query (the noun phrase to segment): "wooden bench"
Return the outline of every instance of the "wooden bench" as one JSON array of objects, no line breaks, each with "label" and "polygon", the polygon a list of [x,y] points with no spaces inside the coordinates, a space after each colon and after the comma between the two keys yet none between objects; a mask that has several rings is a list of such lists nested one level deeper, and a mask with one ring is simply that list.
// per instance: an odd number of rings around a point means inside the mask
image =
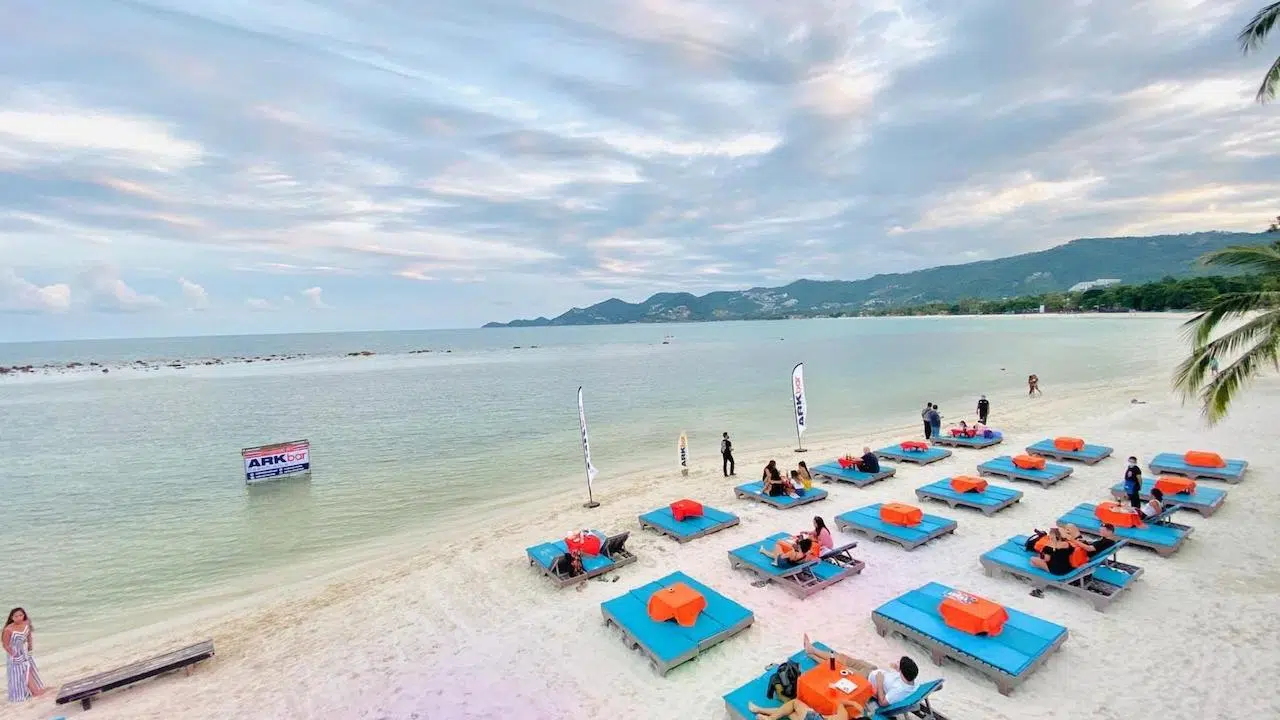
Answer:
[{"label": "wooden bench", "polygon": [[60,687],[56,700],[57,705],[79,701],[85,710],[90,709],[92,700],[102,693],[132,684],[176,670],[185,668],[189,674],[195,664],[214,656],[213,640],[207,640],[193,645],[92,676],[70,682]]}]

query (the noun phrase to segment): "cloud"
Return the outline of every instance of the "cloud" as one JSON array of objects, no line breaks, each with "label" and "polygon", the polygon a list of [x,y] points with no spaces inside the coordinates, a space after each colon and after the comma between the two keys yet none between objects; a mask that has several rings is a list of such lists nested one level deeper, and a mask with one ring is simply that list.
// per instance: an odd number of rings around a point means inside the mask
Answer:
[{"label": "cloud", "polygon": [[108,265],[98,265],[81,273],[77,282],[84,290],[92,309],[104,312],[119,313],[135,313],[163,308],[163,302],[157,297],[140,293],[131,287],[120,277],[116,268]]},{"label": "cloud", "polygon": [[245,302],[245,307],[250,310],[259,312],[274,311],[280,309],[276,305],[265,299],[261,298],[248,298]]},{"label": "cloud", "polygon": [[29,313],[58,313],[67,311],[71,304],[71,287],[66,284],[55,284],[41,287],[18,276],[12,268],[0,269],[0,312]]},{"label": "cloud", "polygon": [[198,311],[208,310],[210,304],[209,298],[205,289],[200,285],[190,281],[185,278],[179,278],[178,282],[180,284],[183,296],[187,304],[188,309]]},{"label": "cloud", "polygon": [[300,293],[308,303],[309,307],[316,309],[328,309],[332,307],[325,303],[322,297],[322,288],[318,287],[314,287],[304,290]]}]

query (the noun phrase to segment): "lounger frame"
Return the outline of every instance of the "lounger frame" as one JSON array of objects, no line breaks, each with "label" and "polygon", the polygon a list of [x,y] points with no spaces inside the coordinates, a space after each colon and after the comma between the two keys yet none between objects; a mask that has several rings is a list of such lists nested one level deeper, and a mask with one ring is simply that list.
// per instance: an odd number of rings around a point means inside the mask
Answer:
[{"label": "lounger frame", "polygon": [[[844,518],[845,512],[833,518],[838,528],[846,532],[856,532],[864,535],[874,541],[882,539],[899,545],[909,551],[935,540],[945,535],[954,533],[959,525],[956,521],[938,516],[929,516],[946,522],[938,528],[924,535],[921,539],[911,540],[891,535],[878,529],[854,523]],[[856,511],[864,508],[855,508]]]},{"label": "lounger frame", "polygon": [[[1062,465],[1052,465],[1058,471],[1048,478],[1032,476],[1033,471],[1020,468],[1013,464],[1010,456],[1001,456],[984,462],[977,467],[978,473],[982,476],[990,476],[1001,477],[1013,481],[1031,482],[1047,488],[1060,482],[1071,476],[1074,471],[1073,467]],[[989,463],[1006,458],[1010,459],[1009,468],[993,466]],[[1047,464],[1045,471],[1049,469]]]},{"label": "lounger frame", "polygon": [[911,463],[920,466],[924,466],[950,458],[954,453],[947,448],[931,447],[928,451],[912,452],[899,449],[895,450],[895,446],[890,446],[875,451],[875,455],[883,461],[902,462]]},{"label": "lounger frame", "polygon": [[990,516],[1019,502],[1024,495],[1021,491],[1009,489],[1015,494],[995,504],[985,504],[974,502],[966,502],[964,495],[980,496],[982,493],[956,493],[957,496],[948,495],[937,492],[932,486],[938,483],[932,483],[916,488],[915,493],[919,501],[930,500],[944,503],[953,509],[960,507],[975,509],[980,511],[986,516]]},{"label": "lounger frame", "polygon": [[856,487],[866,487],[877,482],[893,477],[896,473],[896,468],[882,464],[880,472],[868,475],[864,478],[854,478],[818,469],[823,466],[817,466],[811,470],[813,476],[825,483],[837,482],[852,485]]},{"label": "lounger frame", "polygon": [[56,705],[79,701],[84,710],[89,710],[95,698],[105,692],[127,686],[183,668],[189,675],[197,663],[214,657],[215,653],[212,638],[186,647],[116,668],[106,672],[72,681],[61,686],[56,697]]},{"label": "lounger frame", "polygon": [[[824,551],[819,559],[795,565],[778,573],[770,573],[757,566],[743,560],[734,554],[734,549],[728,552],[731,568],[748,571],[760,578],[773,583],[777,583],[797,597],[803,599],[861,572],[866,567],[864,562],[853,557],[850,551],[858,546],[856,541]],[[815,567],[824,562],[835,565],[843,570],[838,574],[826,579],[820,578],[813,572]],[[766,538],[762,543],[770,540]]]},{"label": "lounger frame", "polygon": [[1229,460],[1229,462],[1237,462],[1241,464],[1240,474],[1227,474],[1225,468],[1212,468],[1191,466],[1186,464],[1172,465],[1161,461],[1161,454],[1152,459],[1148,466],[1151,471],[1156,474],[1176,475],[1190,478],[1194,480],[1211,480],[1235,484],[1241,483],[1248,468],[1248,461],[1240,460]]},{"label": "lounger frame", "polygon": [[786,496],[792,502],[786,502],[776,497],[744,490],[740,486],[734,488],[735,495],[739,498],[752,500],[766,504],[781,510],[792,509],[823,500],[828,497],[828,491],[818,488],[812,488],[806,491],[804,496],[793,498]]},{"label": "lounger frame", "polygon": [[1088,456],[1076,451],[1064,451],[1053,446],[1051,439],[1025,447],[1026,454],[1039,456],[1058,460],[1078,462],[1092,466],[1112,456],[1114,452],[1114,448],[1107,446],[1090,445],[1086,444],[1085,448],[1092,447],[1100,448],[1103,452],[1099,454]]},{"label": "lounger frame", "polygon": [[[641,528],[650,530],[669,537],[682,544],[722,531],[740,524],[740,518],[735,515],[729,520],[683,535],[674,532],[670,529],[646,519],[643,514],[638,517],[638,521]],[[704,506],[705,509],[710,506]]]},{"label": "lounger frame", "polygon": [[[1122,540],[1101,554],[1102,562],[1097,556],[1087,565],[1054,581],[1042,575],[1030,573],[994,560],[984,553],[980,560],[985,575],[992,577],[1007,575],[1026,581],[1036,590],[1051,588],[1071,594],[1090,602],[1096,611],[1102,612],[1131,586],[1143,574],[1143,569],[1137,566],[1121,563],[1114,559],[1117,551],[1127,544]],[[1100,567],[1129,575],[1126,585],[1119,586],[1094,577]]]},{"label": "lounger frame", "polygon": [[556,573],[549,567],[543,566],[532,553],[530,548],[527,552],[530,566],[536,566],[540,573],[550,579],[559,588],[563,588],[581,583],[608,573],[637,561],[637,557],[632,553],[624,548],[619,552],[606,555],[604,551],[610,541],[615,541],[619,538],[629,537],[629,531],[608,537],[602,542],[602,555],[613,561],[612,564],[602,566],[575,576],[567,576]]},{"label": "lounger frame", "polygon": [[984,449],[1003,443],[1003,436],[994,436],[990,438],[982,437],[956,437],[944,434],[943,435],[934,437],[929,441],[936,445],[950,447],[972,449]]}]

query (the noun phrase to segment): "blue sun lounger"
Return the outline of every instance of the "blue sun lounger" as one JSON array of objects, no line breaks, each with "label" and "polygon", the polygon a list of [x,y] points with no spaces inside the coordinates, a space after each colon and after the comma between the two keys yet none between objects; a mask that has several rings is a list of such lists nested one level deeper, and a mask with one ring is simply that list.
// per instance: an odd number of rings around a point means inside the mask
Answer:
[{"label": "blue sun lounger", "polygon": [[864,487],[876,482],[892,477],[897,473],[895,468],[882,464],[880,472],[876,473],[866,473],[851,468],[845,469],[836,462],[820,464],[811,469],[812,474],[825,482],[833,481],[851,484],[857,487]]},{"label": "blue sun lounger", "polygon": [[1007,695],[1048,659],[1049,655],[1063,644],[1068,636],[1067,628],[1007,607],[1008,618],[1001,633],[995,636],[972,635],[946,625],[938,610],[939,604],[951,589],[938,583],[930,583],[883,604],[873,612],[872,619],[878,633],[883,636],[892,631],[929,649],[935,663],[941,664],[944,658],[949,658],[994,680],[1001,694]]},{"label": "blue sun lounger", "polygon": [[943,448],[932,446],[922,451],[907,451],[902,449],[900,445],[893,445],[874,451],[880,459],[912,463],[922,466],[943,460],[951,456],[953,451]]},{"label": "blue sun lounger", "polygon": [[[1129,545],[1147,547],[1162,556],[1170,556],[1178,550],[1193,531],[1192,527],[1169,522],[1165,519],[1177,508],[1166,507],[1165,512],[1154,521],[1149,520],[1144,528],[1130,528],[1118,527],[1114,530],[1117,536],[1127,541]],[[1074,524],[1082,531],[1096,534],[1100,532],[1101,522],[1095,514],[1096,506],[1083,502],[1059,518],[1058,522]]]},{"label": "blue sun lounger", "polygon": [[[1226,499],[1227,491],[1216,488],[1205,487],[1198,483],[1193,493],[1164,493],[1164,505],[1197,512],[1204,517],[1210,516],[1218,510]],[[1140,496],[1145,500],[1149,500],[1155,483],[1150,479],[1142,481]],[[1113,493],[1120,495],[1124,493],[1123,482],[1112,487]]]},{"label": "blue sun lounger", "polygon": [[945,433],[931,437],[931,442],[936,445],[974,449],[983,449],[999,444],[1004,440],[1001,432],[991,430],[991,436],[979,435],[973,437],[955,436]]},{"label": "blue sun lounger", "polygon": [[549,578],[559,587],[566,587],[604,574],[626,565],[636,562],[636,556],[625,549],[625,543],[629,536],[629,531],[609,538],[597,530],[592,530],[602,541],[602,552],[598,555],[582,555],[583,573],[571,575],[569,568],[563,566],[561,560],[568,550],[564,540],[539,544],[526,549],[530,564],[538,567],[541,573]]},{"label": "blue sun lounger", "polygon": [[1119,563],[1115,558],[1116,552],[1127,544],[1123,540],[1095,556],[1087,563],[1064,575],[1055,575],[1031,565],[1030,560],[1036,554],[1024,548],[1028,536],[1014,536],[999,546],[981,556],[980,561],[987,576],[1006,574],[1026,580],[1036,589],[1054,588],[1083,598],[1092,604],[1095,610],[1102,611],[1123,592],[1131,587],[1143,571],[1140,567]]},{"label": "blue sun lounger", "polygon": [[[619,628],[626,643],[646,654],[659,674],[665,675],[674,667],[694,659],[711,648],[748,628],[755,620],[750,610],[681,572],[675,572],[601,604],[601,610],[607,626],[611,625]],[[706,600],[706,606],[692,627],[682,627],[673,621],[657,622],[648,616],[648,601],[653,594],[677,583],[682,583],[699,592]]]},{"label": "blue sun lounger", "polygon": [[1079,451],[1069,451],[1060,449],[1055,446],[1053,439],[1046,439],[1025,448],[1027,453],[1053,459],[1075,461],[1090,465],[1093,465],[1112,455],[1115,450],[1111,447],[1087,444]]},{"label": "blue sun lounger", "polygon": [[1198,480],[1205,479],[1224,481],[1230,483],[1239,483],[1243,478],[1248,466],[1248,461],[1227,459],[1225,468],[1200,467],[1187,464],[1183,456],[1175,453],[1160,453],[1154,457],[1148,466],[1153,473],[1162,474],[1178,475]]},{"label": "blue sun lounger", "polygon": [[[900,702],[880,708],[871,716],[871,720],[892,720],[900,718],[920,718],[926,720],[947,720],[947,718],[933,709],[930,704],[931,695],[942,689],[944,682],[942,678],[918,683],[914,693]],[[729,693],[723,696],[729,716],[735,720],[754,720],[755,715],[748,707],[753,703],[762,707],[777,707],[781,700],[768,698],[768,688],[775,666],[770,666],[764,673]],[[798,664],[802,673],[816,667],[817,662],[802,650],[788,658]],[[815,646],[829,652],[829,647],[815,641]]]},{"label": "blue sun lounger", "polygon": [[772,548],[778,541],[790,538],[792,534],[780,532],[754,543],[729,551],[730,564],[735,569],[745,569],[770,582],[777,582],[798,597],[804,598],[860,572],[864,569],[865,563],[852,557],[849,551],[858,545],[853,543],[835,547],[822,553],[818,560],[782,566],[760,552],[760,546]]},{"label": "blue sun lounger", "polygon": [[881,503],[876,503],[835,516],[835,521],[838,527],[844,530],[861,532],[873,539],[884,539],[898,544],[908,550],[912,550],[921,545],[956,530],[957,522],[948,518],[927,514],[923,514],[921,523],[915,526],[901,526],[882,521],[879,514]]},{"label": "blue sun lounger", "polygon": [[787,495],[781,496],[771,496],[763,494],[763,482],[758,481],[739,486],[734,489],[735,495],[740,498],[749,499],[768,504],[779,509],[788,509],[823,500],[828,497],[827,491],[819,488],[809,488],[803,496],[793,497]]},{"label": "blue sun lounger", "polygon": [[1020,501],[1023,496],[1022,491],[989,484],[983,492],[960,492],[951,487],[951,478],[947,477],[933,483],[919,487],[915,492],[918,499],[923,500],[928,499],[946,503],[950,508],[965,507],[979,510],[985,515],[989,516]]},{"label": "blue sun lounger", "polygon": [[682,544],[740,524],[737,516],[703,504],[703,515],[695,517],[687,517],[683,520],[677,520],[668,505],[640,515],[639,520],[640,526],[673,538]]},{"label": "blue sun lounger", "polygon": [[1011,456],[999,456],[978,465],[977,469],[980,475],[987,476],[997,476],[1016,481],[1036,482],[1043,487],[1048,487],[1065,479],[1072,474],[1073,468],[1063,465],[1047,463],[1044,469],[1026,469],[1018,467]]}]

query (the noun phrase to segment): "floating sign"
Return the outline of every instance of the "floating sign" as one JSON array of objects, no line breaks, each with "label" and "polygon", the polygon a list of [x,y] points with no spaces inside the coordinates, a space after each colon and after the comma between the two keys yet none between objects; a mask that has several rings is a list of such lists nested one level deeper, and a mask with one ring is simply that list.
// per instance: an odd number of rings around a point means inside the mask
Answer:
[{"label": "floating sign", "polygon": [[291,475],[310,473],[309,440],[298,440],[289,442],[243,449],[242,454],[246,484],[278,479]]}]

